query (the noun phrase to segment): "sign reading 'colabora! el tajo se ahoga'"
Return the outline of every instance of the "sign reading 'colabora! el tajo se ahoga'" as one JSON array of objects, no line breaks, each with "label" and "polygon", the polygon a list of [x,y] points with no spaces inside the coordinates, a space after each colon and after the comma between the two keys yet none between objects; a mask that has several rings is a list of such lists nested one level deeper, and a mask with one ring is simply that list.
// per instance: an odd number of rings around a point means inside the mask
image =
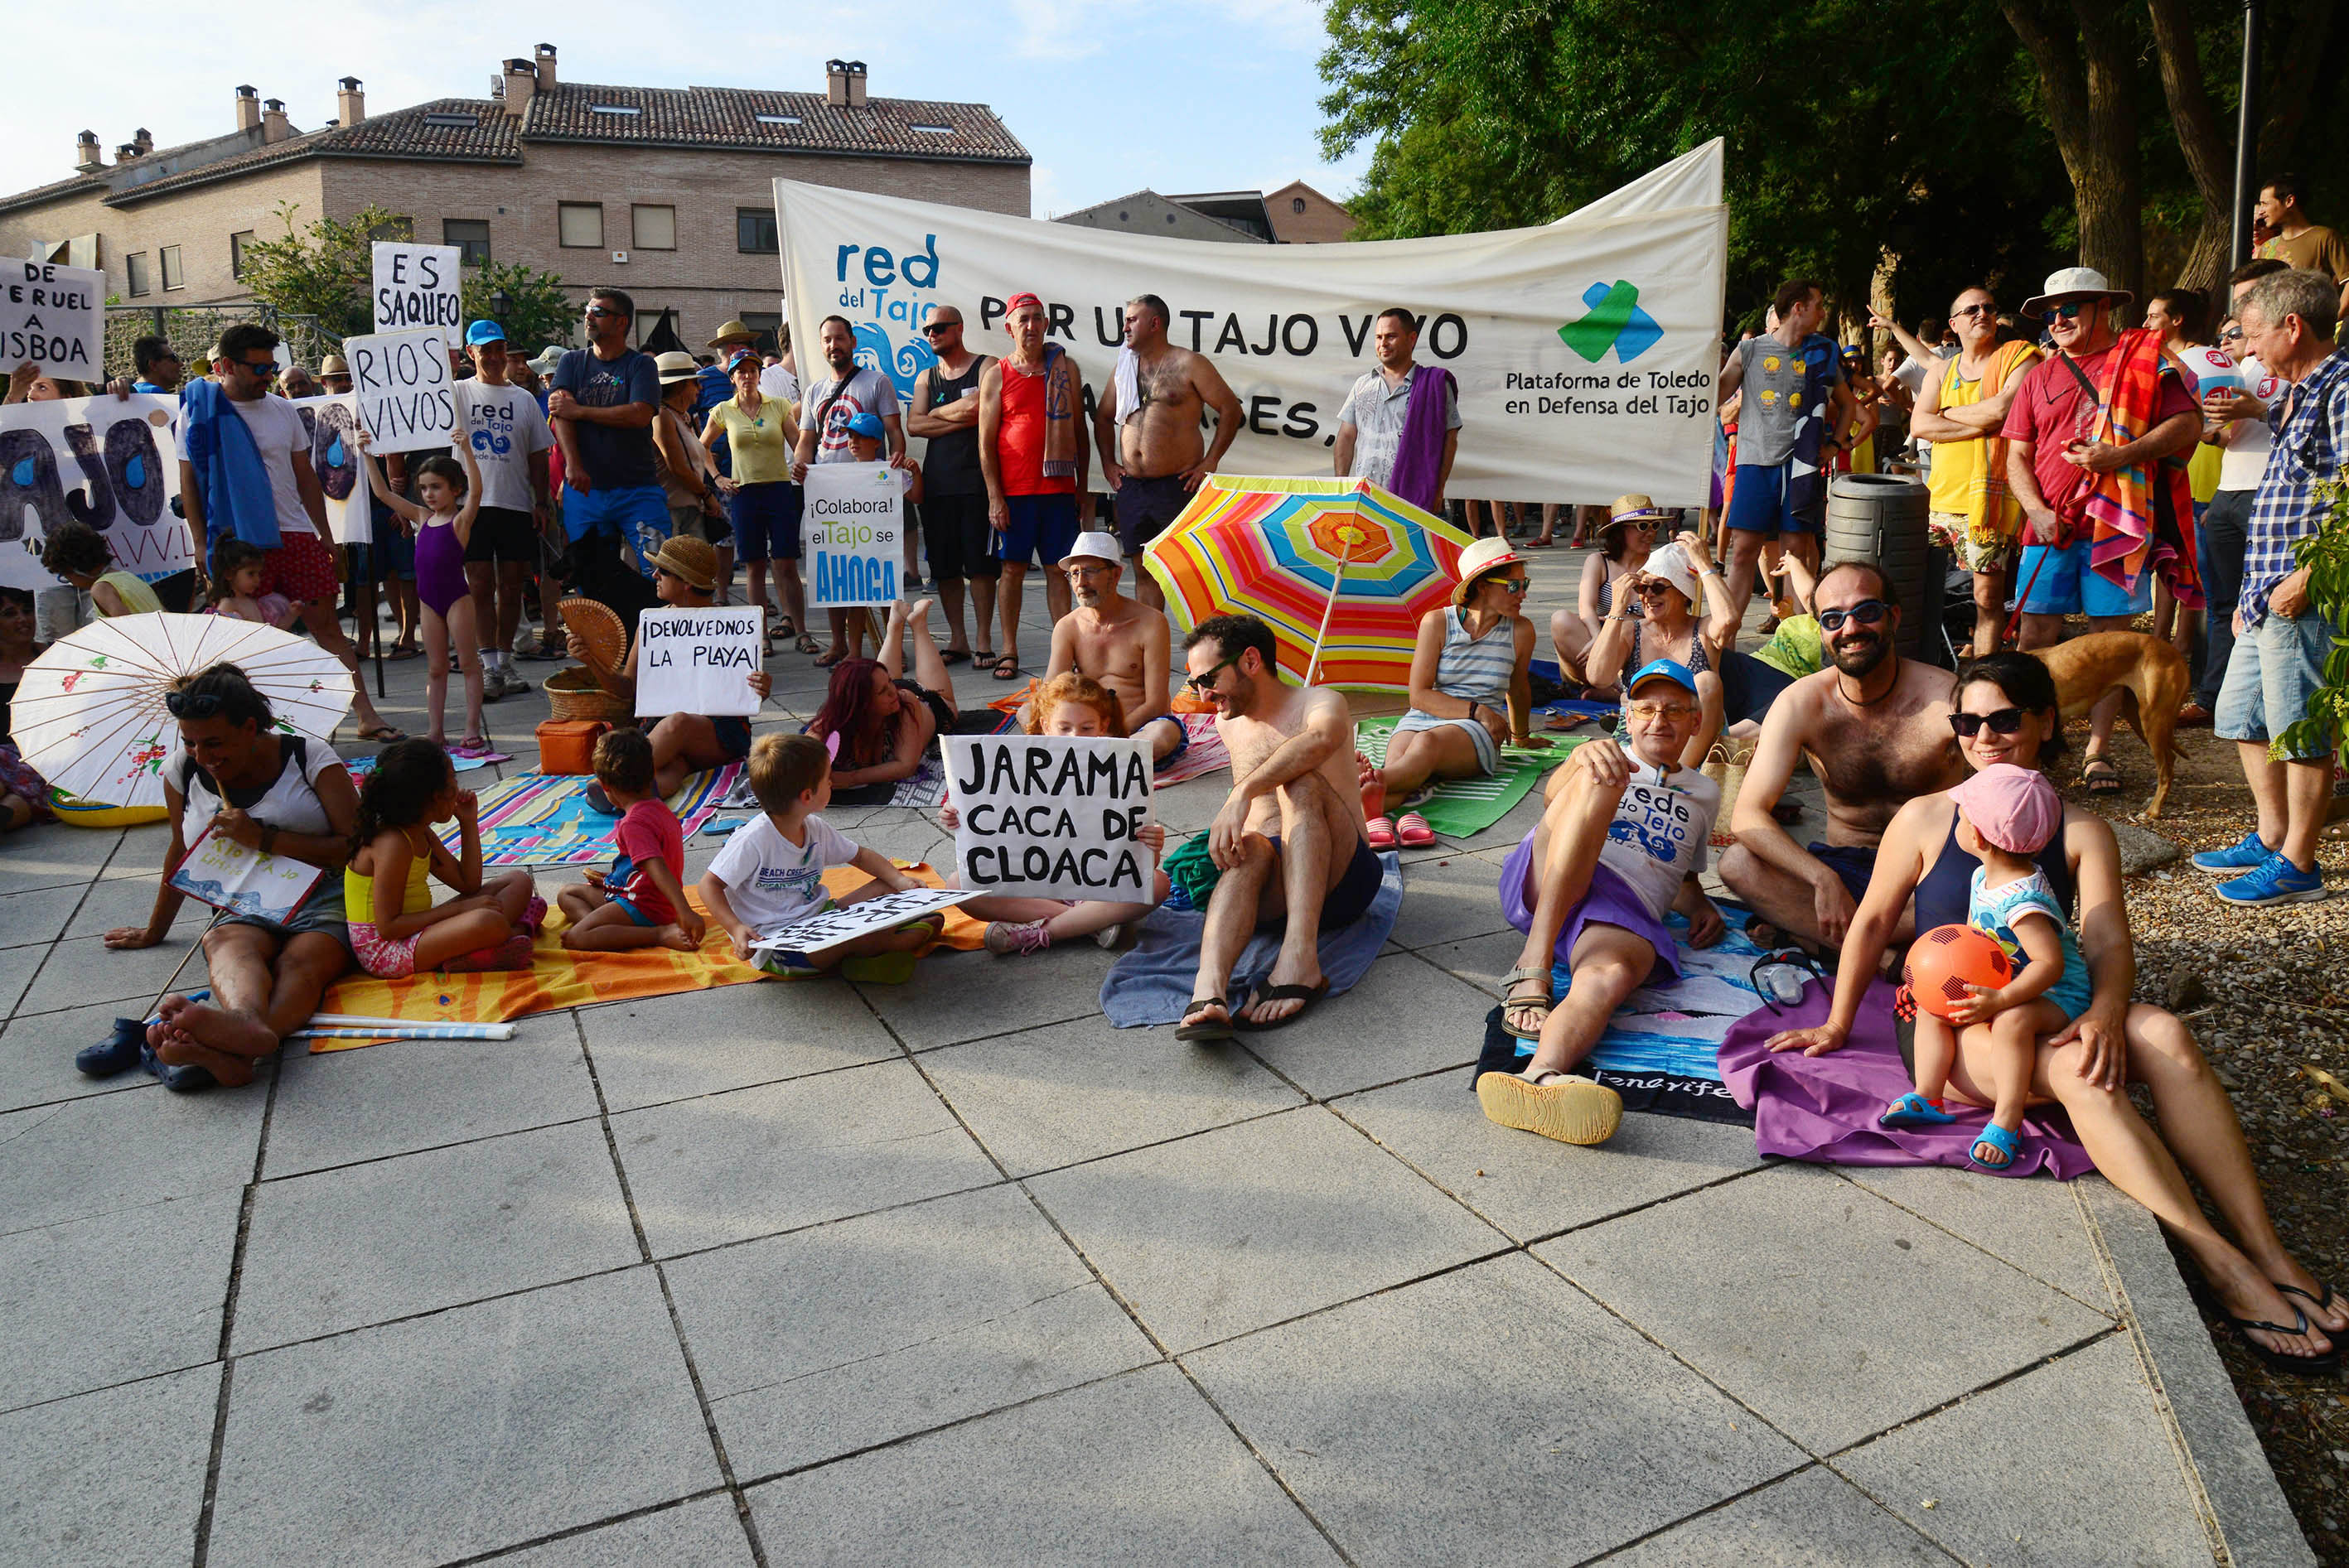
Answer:
[{"label": "sign reading 'colabora! el tajo se ahoga'", "polygon": [[812,343],[822,318],[837,313],[854,325],[859,361],[891,375],[904,397],[933,359],[919,329],[942,304],[959,308],[974,351],[1004,353],[1006,301],[1028,290],[1046,304],[1048,340],[1072,354],[1096,396],[1110,385],[1127,299],[1153,293],[1169,305],[1171,342],[1209,356],[1241,403],[1244,428],[1220,466],[1231,474],[1329,475],[1340,412],[1354,380],[1376,366],[1371,341],[1378,312],[1392,305],[1421,318],[1417,359],[1449,369],[1457,380],[1462,432],[1449,497],[1592,501],[1635,490],[1673,506],[1708,501],[1722,334],[1726,225],[1716,142],[1547,227],[1401,241],[1256,246],[1147,237],[777,180],[785,296],[797,342]]},{"label": "sign reading 'colabora! el tajo se ahoga'", "polygon": [[885,606],[898,599],[904,521],[903,474],[886,464],[845,462],[811,464],[803,482],[802,567],[810,608]]}]

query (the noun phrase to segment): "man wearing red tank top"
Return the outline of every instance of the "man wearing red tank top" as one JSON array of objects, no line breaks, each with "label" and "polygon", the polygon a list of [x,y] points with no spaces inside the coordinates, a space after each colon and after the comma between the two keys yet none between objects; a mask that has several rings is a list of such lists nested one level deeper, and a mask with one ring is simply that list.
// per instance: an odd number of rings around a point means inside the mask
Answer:
[{"label": "man wearing red tank top", "polygon": [[988,516],[1003,570],[999,593],[1000,638],[994,678],[1008,681],[1018,677],[1017,637],[1025,576],[1031,563],[1045,567],[1048,609],[1055,624],[1071,611],[1070,587],[1054,567],[1068,554],[1081,526],[1091,526],[1092,499],[1086,485],[1089,443],[1081,438],[1082,384],[1074,362],[1061,346],[1046,343],[1046,312],[1036,294],[1022,292],[1010,300],[1005,325],[1013,344],[1009,356],[988,366],[981,377],[978,449],[988,497]]}]

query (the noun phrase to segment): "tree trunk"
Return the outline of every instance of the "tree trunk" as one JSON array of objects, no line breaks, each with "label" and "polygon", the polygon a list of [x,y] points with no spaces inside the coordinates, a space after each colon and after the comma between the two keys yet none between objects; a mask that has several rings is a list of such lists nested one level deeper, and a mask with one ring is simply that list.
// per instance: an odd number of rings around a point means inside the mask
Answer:
[{"label": "tree trunk", "polygon": [[2147,0],[2165,94],[2182,153],[2203,203],[2200,224],[2178,284],[2208,293],[2216,289],[2229,269],[2233,198],[2232,139],[2222,135],[2208,96],[2192,24],[2184,0]]},{"label": "tree trunk", "polygon": [[2039,0],[2001,0],[2001,8],[2033,61],[2054,137],[2074,188],[2079,238],[2079,264],[2100,271],[2113,286],[2142,294],[2141,181],[2135,108],[2129,93],[2132,59],[2110,0],[2072,0],[2060,26],[2040,9]]}]

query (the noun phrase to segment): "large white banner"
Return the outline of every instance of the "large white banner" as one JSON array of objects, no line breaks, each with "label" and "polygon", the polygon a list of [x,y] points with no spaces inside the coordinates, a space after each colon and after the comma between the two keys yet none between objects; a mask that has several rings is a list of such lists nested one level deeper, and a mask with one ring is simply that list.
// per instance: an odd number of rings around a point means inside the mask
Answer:
[{"label": "large white banner", "polygon": [[0,406],[0,586],[26,589],[56,587],[61,581],[41,566],[39,557],[48,531],[69,521],[83,522],[104,535],[118,565],[151,583],[189,568],[192,560],[186,524],[169,506],[178,490],[178,455],[171,427],[176,400],[136,393],[125,400],[110,396]]},{"label": "large white banner", "polygon": [[1109,384],[1128,298],[1151,292],[1170,305],[1172,341],[1209,356],[1240,400],[1246,426],[1220,466],[1227,473],[1330,474],[1339,416],[1354,380],[1375,365],[1370,339],[1377,313],[1397,305],[1424,318],[1417,356],[1456,377],[1463,428],[1448,497],[1591,502],[1638,490],[1667,505],[1703,505],[1709,495],[1724,281],[1726,214],[1718,199],[1698,205],[1659,207],[1707,195],[1703,150],[1601,202],[1546,227],[1405,241],[1253,246],[1137,236],[778,180],[775,186],[786,299],[796,343],[813,345],[823,317],[840,314],[854,327],[860,361],[892,375],[904,396],[934,359],[918,328],[943,304],[961,309],[973,349],[1003,352],[1005,301],[1026,290],[1046,302],[1050,339],[1073,354],[1096,395]]}]

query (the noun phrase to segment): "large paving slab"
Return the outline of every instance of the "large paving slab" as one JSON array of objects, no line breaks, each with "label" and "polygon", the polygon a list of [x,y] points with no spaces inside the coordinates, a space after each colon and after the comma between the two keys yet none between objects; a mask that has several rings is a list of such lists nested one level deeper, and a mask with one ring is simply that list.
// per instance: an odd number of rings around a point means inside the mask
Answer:
[{"label": "large paving slab", "polygon": [[895,1057],[900,1047],[854,988],[836,980],[725,985],[707,991],[583,1008],[577,1016],[606,1106],[615,1111],[767,1082]]},{"label": "large paving slab", "polygon": [[1455,1069],[1335,1099],[1330,1107],[1513,1238],[1523,1242],[1556,1233],[1762,1168],[1751,1129],[1675,1117],[1627,1113],[1618,1132],[1603,1145],[1585,1149],[1496,1125],[1482,1115],[1467,1072]]},{"label": "large paving slab", "polygon": [[7,835],[5,854],[0,854],[0,895],[88,882],[114,851],[124,837],[119,830],[78,829],[57,823],[41,823],[19,830]]},{"label": "large paving slab", "polygon": [[[1937,1167],[1855,1167],[1843,1171],[1847,1179],[1968,1241],[2048,1284],[2109,1315],[2115,1311],[2111,1290],[2078,1202],[2078,1182],[2015,1181],[1972,1171]],[[2102,1183],[2102,1176],[2089,1175],[2079,1180]]]},{"label": "large paving slab", "polygon": [[641,1256],[599,1122],[574,1122],[263,1183],[255,1196],[241,1273],[233,1348],[240,1354],[635,1264]]},{"label": "large paving slab", "polygon": [[1022,957],[1002,958],[981,952],[966,953],[940,950],[924,960],[914,982],[899,985],[859,985],[874,1009],[905,1045],[915,1050],[1014,1032],[1041,1025],[1100,1016],[1099,987],[1116,956],[1085,940]]},{"label": "large paving slab", "polygon": [[489,1559],[502,1568],[753,1568],[756,1560],[730,1495],[704,1498]]},{"label": "large paving slab", "polygon": [[1499,866],[1495,859],[1464,853],[1413,861],[1404,872],[1405,896],[1390,939],[1405,949],[1414,949],[1508,930],[1496,892]]},{"label": "large paving slab", "polygon": [[641,1223],[656,1255],[666,1255],[783,1231],[997,1182],[1001,1175],[908,1062],[899,1059],[614,1115],[610,1123]]},{"label": "large paving slab", "polygon": [[[1274,1030],[1244,1030],[1239,1037],[1251,1052],[1314,1097],[1326,1098],[1451,1067],[1465,1067],[1478,1057],[1486,1001],[1467,985],[1413,955],[1391,954],[1375,964],[1352,991],[1326,999],[1292,1023]],[[1147,1032],[1177,1049],[1170,1028]]]},{"label": "large paving slab", "polygon": [[1814,1467],[1664,1531],[1606,1559],[1608,1568],[1689,1568],[1698,1564],[1742,1568],[1948,1568],[1950,1557],[1855,1488],[1826,1470]]},{"label": "large paving slab", "polygon": [[71,1010],[20,1016],[0,1026],[0,1112],[65,1100],[140,1088],[158,1089],[153,1076],[138,1069],[102,1078],[87,1078],[73,1066],[78,1051],[109,1037],[121,1006],[115,1003],[102,1003]]},{"label": "large paving slab", "polygon": [[124,1016],[142,1015],[166,989],[186,991],[207,985],[208,967],[195,933],[182,929],[151,948],[119,951],[108,949],[98,936],[57,942],[15,1006],[17,1016],[65,1010],[104,1001],[120,1001]]},{"label": "large paving slab", "polygon": [[1007,1185],[678,1259],[666,1271],[685,1333],[737,1474],[747,1479],[775,1474],[1154,1361],[1158,1354],[1019,1190]]},{"label": "large paving slab", "polygon": [[1014,1177],[1076,1162],[1297,1106],[1303,1098],[1236,1046],[1199,1047],[1174,1043],[1161,1031],[1113,1031],[1099,1016],[939,1049],[923,1056],[922,1068],[989,1151]]},{"label": "large paving slab", "polygon": [[1200,1382],[1354,1562],[1367,1565],[1543,1563],[1581,1561],[1766,1481],[1803,1463],[1806,1456],[1712,1386],[1530,1259],[1518,1253],[1423,1281],[1184,1357]]},{"label": "large paving slab", "polygon": [[1540,1243],[1535,1253],[1816,1453],[1828,1453],[1974,1390],[2111,1327],[2110,1320],[1825,1170],[1789,1163]]},{"label": "large paving slab", "polygon": [[161,1091],[100,1095],[0,1115],[0,1234],[130,1208],[174,1202],[240,1186],[251,1179],[267,1095],[265,1075],[254,1092],[178,1095]]},{"label": "large paving slab", "polygon": [[978,1563],[1020,1564],[1024,1568],[1087,1568],[1113,1562],[1124,1568],[1202,1568],[1264,1564],[1335,1564],[1340,1560],[1205,1400],[1174,1368],[1162,1365],[758,1487],[748,1493],[771,1563],[955,1568]]},{"label": "large paving slab", "polygon": [[222,1369],[215,1364],[0,1415],[0,1561],[38,1568],[178,1568],[191,1561],[202,1506]]},{"label": "large paving slab", "polygon": [[657,1281],[647,1267],[246,1357],[234,1366],[209,1560],[213,1568],[343,1568],[353,1563],[427,1564],[518,1543],[711,1488],[720,1478]]},{"label": "large paving slab", "polygon": [[1505,1239],[1324,1109],[1309,1107],[1033,1178],[1030,1189],[1157,1337],[1179,1352],[1501,1250]]}]

